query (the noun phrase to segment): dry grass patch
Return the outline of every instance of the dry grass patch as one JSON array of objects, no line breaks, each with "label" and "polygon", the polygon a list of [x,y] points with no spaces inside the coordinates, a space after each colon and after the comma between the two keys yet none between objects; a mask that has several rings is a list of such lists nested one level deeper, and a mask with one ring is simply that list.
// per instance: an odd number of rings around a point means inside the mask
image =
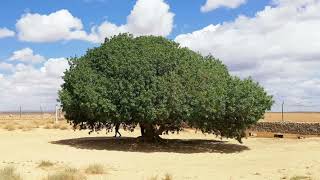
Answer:
[{"label": "dry grass patch", "polygon": [[60,128],[58,129],[62,130],[66,130],[70,128],[66,125],[64,124],[60,125]]},{"label": "dry grass patch", "polygon": [[163,176],[162,180],[173,180],[172,175],[171,175],[167,173],[166,173],[164,177]]},{"label": "dry grass patch", "polygon": [[29,131],[33,130],[33,127],[27,126],[26,126],[22,128],[22,131]]},{"label": "dry grass patch", "polygon": [[64,171],[54,173],[54,174],[49,175],[46,177],[42,179],[44,180],[85,180],[88,178],[80,172],[79,171],[78,169],[72,168],[67,168],[63,170]]},{"label": "dry grass patch", "polygon": [[46,129],[55,129],[66,130],[70,129],[68,124],[67,124],[63,122],[58,122],[60,123],[48,124],[43,127]]},{"label": "dry grass patch", "polygon": [[48,123],[44,120],[33,120],[32,123],[32,125],[38,128],[41,126],[45,125],[46,124]]},{"label": "dry grass patch", "polygon": [[103,165],[99,164],[93,164],[89,165],[85,170],[85,173],[90,174],[105,174],[106,172],[105,167]]},{"label": "dry grass patch", "polygon": [[149,180],[158,180],[158,176],[153,176],[148,179]]},{"label": "dry grass patch", "polygon": [[18,129],[22,130],[26,127],[22,125],[18,125],[17,128]]},{"label": "dry grass patch", "polygon": [[52,128],[55,129],[59,129],[60,128],[60,124],[56,123],[52,125]]},{"label": "dry grass patch", "polygon": [[44,127],[44,129],[53,129],[53,125],[51,124],[46,124]]},{"label": "dry grass patch", "polygon": [[17,173],[15,168],[13,167],[5,167],[1,169],[0,170],[0,180],[22,180],[21,176],[19,176],[21,175]]},{"label": "dry grass patch", "polygon": [[16,126],[14,124],[8,123],[10,124],[6,124],[3,128],[9,131],[13,131],[16,130]]},{"label": "dry grass patch", "polygon": [[50,161],[44,160],[40,162],[38,166],[38,167],[42,168],[46,168],[54,166],[54,163]]},{"label": "dry grass patch", "polygon": [[290,180],[312,180],[312,178],[308,176],[293,176],[295,177],[291,177]]},{"label": "dry grass patch", "polygon": [[150,177],[148,180],[173,180],[173,179],[172,175],[171,175],[167,173],[164,175],[165,176],[159,179],[157,174],[157,176]]}]

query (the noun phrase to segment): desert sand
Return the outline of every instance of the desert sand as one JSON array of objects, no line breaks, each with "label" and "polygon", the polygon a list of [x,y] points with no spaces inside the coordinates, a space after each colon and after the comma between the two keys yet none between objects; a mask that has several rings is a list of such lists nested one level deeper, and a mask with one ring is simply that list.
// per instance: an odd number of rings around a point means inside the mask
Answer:
[{"label": "desert sand", "polygon": [[[201,180],[212,179],[227,180],[250,179],[254,180],[265,179],[289,179],[295,176],[304,176],[319,180],[320,174],[320,138],[292,139],[252,138],[244,139],[244,144],[239,144],[236,140],[218,139],[211,135],[205,135],[189,130],[176,134],[166,135],[162,138],[172,139],[168,145],[156,147],[149,145],[137,145],[132,137],[138,136],[138,130],[132,133],[121,130],[122,138],[112,138],[113,133],[106,134],[102,132],[98,134],[94,133],[89,136],[88,131],[80,131],[38,128],[30,131],[15,130],[11,131],[0,129],[0,168],[9,165],[15,167],[25,180],[41,179],[59,168],[66,166],[82,169],[89,164],[96,163],[104,164],[108,172],[103,175],[87,175],[88,179],[95,179],[122,180],[126,179],[135,180],[147,180],[155,176],[161,177],[168,172],[174,180],[189,179]],[[42,169],[36,166],[43,160],[48,160],[55,163],[55,166],[48,169]]]},{"label": "desert sand", "polygon": [[[283,115],[283,121],[292,122],[301,122],[316,123],[320,122],[320,113],[318,112],[284,112]],[[271,122],[277,122],[282,121],[282,113],[280,112],[268,112],[266,114],[265,112],[264,119],[260,120],[262,121]]]}]

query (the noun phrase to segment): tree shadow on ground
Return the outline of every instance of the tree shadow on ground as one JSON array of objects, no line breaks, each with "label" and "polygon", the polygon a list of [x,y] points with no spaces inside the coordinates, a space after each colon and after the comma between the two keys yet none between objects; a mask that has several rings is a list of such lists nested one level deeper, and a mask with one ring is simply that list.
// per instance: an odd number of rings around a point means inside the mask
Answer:
[{"label": "tree shadow on ground", "polygon": [[100,150],[120,151],[131,152],[143,152],[147,153],[158,152],[188,153],[235,153],[245,151],[250,149],[246,146],[238,144],[230,144],[225,141],[208,140],[194,139],[164,139],[164,143],[152,143],[140,142],[136,139],[138,138],[128,137],[115,138],[111,137],[87,137],[83,138],[67,139],[56,141],[51,142],[52,144],[65,145],[81,149]]}]

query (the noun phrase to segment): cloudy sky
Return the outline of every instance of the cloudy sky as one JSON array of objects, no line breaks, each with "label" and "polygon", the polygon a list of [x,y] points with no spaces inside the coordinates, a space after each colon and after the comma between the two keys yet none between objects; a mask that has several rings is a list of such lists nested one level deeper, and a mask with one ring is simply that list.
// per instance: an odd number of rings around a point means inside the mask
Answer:
[{"label": "cloudy sky", "polygon": [[250,76],[264,86],[268,92],[274,96],[275,104],[272,110],[279,111],[284,100],[286,111],[320,111],[320,0],[200,0],[188,1],[166,0],[49,0],[42,1],[36,0],[2,0],[0,8],[0,111],[17,111],[21,105],[23,110],[40,110],[40,106],[46,110],[51,110],[55,105],[57,97],[57,92],[62,82],[61,77],[68,66],[66,58],[73,56],[82,56],[88,48],[98,46],[104,39],[122,32],[128,32],[137,36],[142,35],[153,35],[164,36],[205,55],[211,54],[220,59],[227,65],[232,74],[242,77]]}]

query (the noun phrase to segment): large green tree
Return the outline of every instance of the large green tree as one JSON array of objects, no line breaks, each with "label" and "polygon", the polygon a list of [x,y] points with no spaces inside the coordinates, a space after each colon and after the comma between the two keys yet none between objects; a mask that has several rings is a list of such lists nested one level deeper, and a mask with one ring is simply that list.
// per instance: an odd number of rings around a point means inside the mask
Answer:
[{"label": "large green tree", "polygon": [[63,85],[58,95],[66,117],[74,126],[78,126],[82,129],[90,129],[95,132],[105,128],[110,131],[116,124],[122,124],[126,130],[132,130],[138,125],[140,126],[142,139],[150,141],[156,141],[160,139],[160,135],[169,131],[179,131],[186,125],[199,129],[205,133],[212,133],[222,137],[235,138],[240,141],[246,129],[260,119],[266,111],[270,109],[273,102],[272,97],[267,95],[263,88],[250,79],[241,80],[235,77],[230,76],[226,67],[218,60],[210,56],[204,57],[186,48],[182,48],[176,43],[162,37],[148,36],[134,37],[128,34],[121,34],[108,40],[99,47],[88,50],[84,56],[69,59],[70,69],[65,72]]}]

